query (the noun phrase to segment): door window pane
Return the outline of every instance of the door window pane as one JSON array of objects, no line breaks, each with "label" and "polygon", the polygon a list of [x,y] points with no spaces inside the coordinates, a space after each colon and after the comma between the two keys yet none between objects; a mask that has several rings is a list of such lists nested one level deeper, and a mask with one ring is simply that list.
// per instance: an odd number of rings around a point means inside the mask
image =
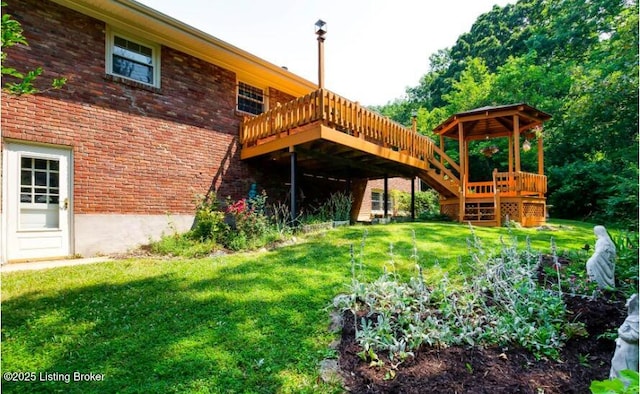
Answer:
[{"label": "door window pane", "polygon": [[20,182],[20,201],[24,203],[49,204],[53,203],[57,204],[59,197],[59,162],[56,160],[40,159],[37,158],[21,157]]},{"label": "door window pane", "polygon": [[31,180],[32,172],[28,170],[22,170],[21,173],[21,184],[24,185],[31,185],[32,183],[32,178]]},{"label": "door window pane", "polygon": [[60,199],[60,182],[59,161],[55,160],[29,157],[22,157],[20,161],[21,165],[20,172],[20,188],[19,196],[21,205],[19,229],[23,230],[54,229],[59,227],[59,222],[60,209],[59,205]]},{"label": "door window pane", "polygon": [[40,159],[36,159],[34,160],[35,164],[35,168],[38,169],[46,169],[48,160]]},{"label": "door window pane", "polygon": [[47,173],[45,172],[35,172],[34,175],[35,181],[35,185],[38,186],[47,186]]}]

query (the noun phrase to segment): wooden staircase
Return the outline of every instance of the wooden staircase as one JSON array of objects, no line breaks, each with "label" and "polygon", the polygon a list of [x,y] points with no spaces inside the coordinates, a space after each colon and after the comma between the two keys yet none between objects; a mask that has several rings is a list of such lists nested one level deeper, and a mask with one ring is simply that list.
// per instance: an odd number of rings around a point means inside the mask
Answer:
[{"label": "wooden staircase", "polygon": [[480,226],[499,226],[499,218],[497,218],[496,208],[494,200],[478,199],[480,200],[467,200],[465,203],[465,208],[464,221],[469,222],[473,225]]}]

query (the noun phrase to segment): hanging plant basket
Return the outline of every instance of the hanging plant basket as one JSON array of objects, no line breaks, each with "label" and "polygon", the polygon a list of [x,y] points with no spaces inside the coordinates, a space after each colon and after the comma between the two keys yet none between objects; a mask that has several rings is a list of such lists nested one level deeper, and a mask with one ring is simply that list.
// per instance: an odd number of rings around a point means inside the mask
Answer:
[{"label": "hanging plant basket", "polygon": [[492,146],[486,147],[482,149],[481,150],[480,152],[486,157],[492,157],[495,153],[499,152],[499,148],[497,146],[493,145]]}]

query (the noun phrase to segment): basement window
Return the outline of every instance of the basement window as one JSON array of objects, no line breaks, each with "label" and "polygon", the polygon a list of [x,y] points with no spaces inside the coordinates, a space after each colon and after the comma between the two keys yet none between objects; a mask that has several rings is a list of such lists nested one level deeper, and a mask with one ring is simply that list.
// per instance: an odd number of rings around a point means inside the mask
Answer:
[{"label": "basement window", "polygon": [[238,103],[238,110],[244,112],[256,115],[263,113],[265,108],[264,91],[261,89],[242,82],[239,82],[238,87],[238,93],[237,97]]},{"label": "basement window", "polygon": [[[371,211],[384,211],[384,192],[382,191],[375,190],[371,192]],[[390,212],[392,211],[393,203],[392,197],[389,192],[387,203],[387,211]]]},{"label": "basement window", "polygon": [[133,38],[121,33],[109,30],[107,36],[107,56],[106,60],[107,74],[120,77],[154,87],[159,87],[160,75],[160,51],[159,46],[142,40]]}]

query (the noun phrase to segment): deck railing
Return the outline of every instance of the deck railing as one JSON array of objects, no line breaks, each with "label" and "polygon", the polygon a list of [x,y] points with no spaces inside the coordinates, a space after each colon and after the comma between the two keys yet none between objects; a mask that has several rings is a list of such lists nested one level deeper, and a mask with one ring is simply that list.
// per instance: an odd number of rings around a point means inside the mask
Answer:
[{"label": "deck railing", "polygon": [[467,183],[467,197],[493,197],[496,191],[502,196],[528,196],[543,197],[547,190],[547,180],[545,175],[525,172],[496,172],[494,174],[494,180],[487,182],[471,182]]},{"label": "deck railing", "polygon": [[[276,138],[282,138],[295,133],[303,126],[319,122],[336,130],[377,145],[398,151],[425,162],[434,163],[439,173],[445,174],[451,179],[456,176],[450,169],[460,172],[459,165],[438,148],[432,140],[388,118],[324,89],[320,89],[271,109],[254,117],[246,117],[241,124],[240,141],[243,147],[251,147]],[[434,159],[434,151],[438,160]]]},{"label": "deck railing", "polygon": [[420,158],[432,157],[435,144],[428,138],[416,133],[402,125],[331,92],[324,89],[319,89],[309,94],[280,105],[254,117],[248,117],[244,119],[241,130],[240,141],[244,146],[251,146],[257,144],[264,139],[284,133],[288,133],[299,127],[319,121],[328,126],[353,136],[358,137],[382,146],[406,152],[412,156]]}]

